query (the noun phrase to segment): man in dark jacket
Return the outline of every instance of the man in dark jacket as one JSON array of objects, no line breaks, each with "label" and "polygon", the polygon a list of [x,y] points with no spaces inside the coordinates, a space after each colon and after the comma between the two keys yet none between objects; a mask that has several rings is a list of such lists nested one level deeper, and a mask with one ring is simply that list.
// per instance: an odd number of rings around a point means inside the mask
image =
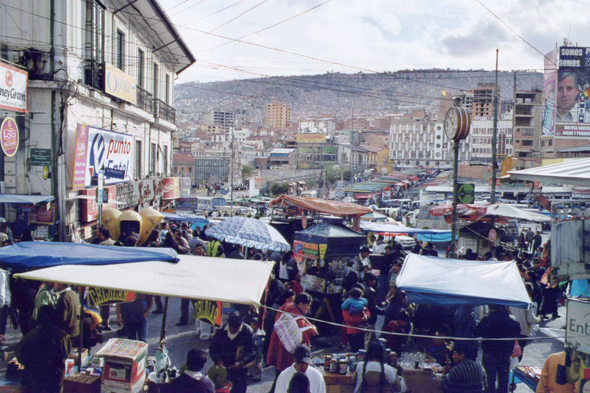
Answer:
[{"label": "man in dark jacket", "polygon": [[227,325],[220,328],[215,334],[209,348],[209,352],[214,364],[225,367],[228,373],[227,378],[232,382],[233,386],[231,393],[245,393],[247,389],[247,384],[246,380],[247,374],[247,365],[255,359],[256,355],[256,351],[253,345],[252,334],[252,329],[247,325],[242,322],[242,319],[238,313],[234,312],[228,316]]},{"label": "man in dark jacket", "polygon": [[80,332],[80,323],[79,319],[80,309],[80,304],[78,295],[72,288],[65,284],[55,284],[55,289],[58,295],[58,299],[56,308],[59,320],[58,326],[62,328],[69,335],[73,345],[78,346],[78,339]]},{"label": "man in dark jacket", "polygon": [[[482,342],[483,356],[483,365],[486,372],[487,380],[488,384],[486,392],[495,392],[496,381],[498,381],[498,392],[508,392],[510,358],[513,352],[515,342],[512,340],[499,341],[491,340]],[[476,328],[474,336],[485,338],[515,338],[520,336],[520,325],[510,313],[507,307],[495,305],[490,307],[490,314],[482,319]]]},{"label": "man in dark jacket", "polygon": [[39,326],[25,335],[21,341],[17,350],[17,359],[25,368],[24,377],[22,383],[24,392],[37,392],[60,393],[62,382],[65,372],[65,361],[70,353],[72,345],[68,334],[58,326],[60,322],[59,317],[52,306],[42,306],[39,310],[37,319]]},{"label": "man in dark jacket", "polygon": [[187,355],[187,369],[178,377],[168,384],[167,384],[165,389],[160,389],[162,393],[166,392],[183,393],[215,393],[215,387],[212,381],[205,375],[201,373],[201,371],[207,361],[207,355],[205,351],[198,349],[191,349]]}]

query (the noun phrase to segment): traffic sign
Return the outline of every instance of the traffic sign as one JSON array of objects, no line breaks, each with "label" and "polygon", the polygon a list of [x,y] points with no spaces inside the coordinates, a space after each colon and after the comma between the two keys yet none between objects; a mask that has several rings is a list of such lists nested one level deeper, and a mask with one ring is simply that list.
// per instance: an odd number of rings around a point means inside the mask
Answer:
[{"label": "traffic sign", "polygon": [[457,183],[458,191],[458,202],[462,204],[470,204],[474,202],[474,194],[475,196],[474,187],[474,183]]}]

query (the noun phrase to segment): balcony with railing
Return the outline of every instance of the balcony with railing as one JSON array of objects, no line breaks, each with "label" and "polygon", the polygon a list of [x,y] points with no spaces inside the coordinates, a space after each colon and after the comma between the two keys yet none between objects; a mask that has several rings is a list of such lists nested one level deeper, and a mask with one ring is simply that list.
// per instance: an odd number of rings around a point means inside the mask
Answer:
[{"label": "balcony with railing", "polygon": [[175,123],[176,111],[174,108],[167,104],[163,101],[159,99],[153,99],[153,111],[154,117],[163,119],[171,123]]},{"label": "balcony with railing", "polygon": [[85,70],[85,84],[99,90],[104,90],[104,63],[93,60],[85,60],[84,66]]},{"label": "balcony with railing", "polygon": [[136,106],[141,109],[153,115],[154,106],[152,102],[153,100],[153,95],[141,87],[136,85],[137,98],[137,102]]}]

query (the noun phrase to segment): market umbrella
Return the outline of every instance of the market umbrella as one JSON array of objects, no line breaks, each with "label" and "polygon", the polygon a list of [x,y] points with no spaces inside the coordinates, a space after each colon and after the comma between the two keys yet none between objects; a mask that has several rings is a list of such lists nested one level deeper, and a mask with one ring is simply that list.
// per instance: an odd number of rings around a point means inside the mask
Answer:
[{"label": "market umbrella", "polygon": [[245,247],[282,252],[290,251],[291,247],[279,232],[271,226],[259,220],[242,217],[231,217],[206,230],[205,234],[219,240],[234,244],[238,244]]}]

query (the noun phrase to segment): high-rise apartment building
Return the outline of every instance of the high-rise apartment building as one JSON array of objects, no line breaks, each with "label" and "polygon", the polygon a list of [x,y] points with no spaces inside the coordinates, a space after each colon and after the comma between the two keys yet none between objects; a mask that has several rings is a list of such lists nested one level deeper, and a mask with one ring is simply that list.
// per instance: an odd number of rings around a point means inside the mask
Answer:
[{"label": "high-rise apartment building", "polygon": [[541,131],[541,121],[542,111],[540,106],[542,98],[542,91],[515,91],[514,113],[514,157],[540,157],[539,151]]},{"label": "high-rise apartment building", "polygon": [[265,119],[265,123],[269,126],[274,128],[281,129],[289,128],[291,124],[291,117],[292,119],[291,108],[287,105],[283,104],[276,100],[271,103],[267,105],[266,115]]},{"label": "high-rise apartment building", "polygon": [[[485,84],[480,83],[477,87],[473,89],[472,115],[474,118],[481,117],[493,117],[494,111],[494,95],[495,85],[491,83]],[[500,87],[497,93],[499,100],[500,96]],[[498,110],[500,114],[500,106]]]}]

